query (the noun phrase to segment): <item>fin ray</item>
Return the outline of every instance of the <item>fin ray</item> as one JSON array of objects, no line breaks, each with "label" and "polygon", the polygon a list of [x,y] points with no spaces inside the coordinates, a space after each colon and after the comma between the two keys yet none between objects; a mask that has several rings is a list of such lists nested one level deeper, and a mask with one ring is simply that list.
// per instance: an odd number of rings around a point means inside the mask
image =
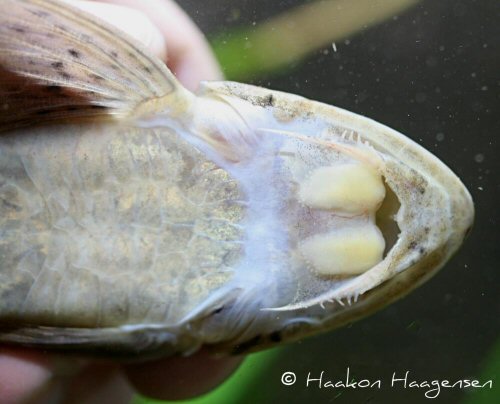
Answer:
[{"label": "fin ray", "polygon": [[118,30],[90,15],[66,3],[54,0],[0,0],[1,9],[9,11],[0,14],[0,131],[15,127],[63,119],[92,117],[115,118],[130,116],[136,107],[147,101],[163,97],[179,89],[180,85],[164,63],[149,53],[142,45]]}]

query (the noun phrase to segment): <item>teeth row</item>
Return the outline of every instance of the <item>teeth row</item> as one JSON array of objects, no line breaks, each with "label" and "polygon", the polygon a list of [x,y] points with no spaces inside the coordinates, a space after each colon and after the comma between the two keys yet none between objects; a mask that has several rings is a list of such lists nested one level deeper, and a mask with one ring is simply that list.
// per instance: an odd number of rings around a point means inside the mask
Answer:
[{"label": "teeth row", "polygon": [[328,303],[338,303],[339,305],[344,307],[346,304],[346,302],[349,307],[352,303],[356,303],[358,299],[359,295],[355,295],[354,298],[348,297],[347,296],[345,304],[340,298],[338,299],[330,299],[320,302],[319,304],[321,308],[325,309],[325,304]]},{"label": "teeth row", "polygon": [[368,149],[369,151],[376,152],[374,148],[368,140],[363,140],[361,136],[357,132],[344,130],[340,135],[334,135],[327,129],[323,130],[316,140],[322,141],[326,141],[331,148],[335,143],[334,137],[340,136],[341,140],[347,143],[355,143],[355,146],[362,148]]},{"label": "teeth row", "polygon": [[369,142],[366,140],[362,140],[360,135],[353,131],[349,131],[344,130],[341,135],[341,139],[353,142],[357,142],[359,144],[370,146]]},{"label": "teeth row", "polygon": [[[341,135],[341,137],[343,140],[354,141],[355,132],[352,131],[348,132],[345,129]],[[358,138],[359,140],[359,136],[358,134]]]}]

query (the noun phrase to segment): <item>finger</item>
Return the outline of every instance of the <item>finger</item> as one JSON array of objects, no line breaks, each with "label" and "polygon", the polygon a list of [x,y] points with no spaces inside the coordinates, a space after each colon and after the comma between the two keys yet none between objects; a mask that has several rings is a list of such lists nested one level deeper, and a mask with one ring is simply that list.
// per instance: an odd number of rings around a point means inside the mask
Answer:
[{"label": "finger", "polygon": [[178,78],[188,89],[195,90],[201,80],[221,80],[223,77],[218,64],[204,36],[194,23],[173,0],[151,0],[147,1],[135,0],[101,0],[107,3],[126,5],[142,11],[158,28],[166,40],[168,48],[167,64]]},{"label": "finger", "polygon": [[106,362],[93,363],[85,367],[82,371],[66,380],[64,391],[64,403],[83,403],[87,404],[96,403],[127,403],[131,401],[134,393],[131,387],[121,372],[119,367],[116,363]]},{"label": "finger", "polygon": [[235,371],[242,361],[243,357],[234,357],[216,358],[203,351],[190,357],[175,357],[147,363],[129,365],[125,366],[125,372],[132,385],[143,395],[165,400],[177,400],[190,398],[208,392],[223,382]]},{"label": "finger", "polygon": [[34,397],[39,395],[48,388],[52,380],[53,374],[48,356],[35,351],[0,348],[0,394],[1,402],[6,404],[15,403],[26,402]]},{"label": "finger", "polygon": [[141,10],[114,4],[101,3],[103,2],[66,0],[66,1],[82,10],[94,15],[124,31],[135,39],[141,42],[153,52],[160,59],[165,60],[167,56],[167,48],[164,35],[160,31]]}]

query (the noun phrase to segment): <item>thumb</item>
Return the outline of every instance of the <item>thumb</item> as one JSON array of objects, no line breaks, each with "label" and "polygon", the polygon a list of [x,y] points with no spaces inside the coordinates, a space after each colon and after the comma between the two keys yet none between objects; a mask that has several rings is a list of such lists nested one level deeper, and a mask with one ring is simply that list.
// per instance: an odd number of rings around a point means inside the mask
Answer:
[{"label": "thumb", "polygon": [[94,15],[114,26],[120,29],[149,48],[155,55],[163,60],[166,60],[167,52],[167,46],[163,35],[159,30],[144,13],[139,10],[119,5],[92,1],[70,0],[64,0],[68,3],[84,11]]}]

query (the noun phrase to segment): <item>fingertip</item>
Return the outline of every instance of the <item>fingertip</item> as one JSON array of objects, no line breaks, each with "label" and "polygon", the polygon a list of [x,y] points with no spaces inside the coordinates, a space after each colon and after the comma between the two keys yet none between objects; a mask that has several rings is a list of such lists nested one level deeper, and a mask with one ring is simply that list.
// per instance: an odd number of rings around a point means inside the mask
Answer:
[{"label": "fingertip", "polygon": [[174,0],[153,0],[146,2],[138,0],[100,0],[107,3],[120,4],[140,10],[154,23],[166,42],[168,56],[165,60],[170,68],[184,86],[191,90],[195,90],[198,86],[199,82],[203,80],[223,80],[223,75],[216,59],[205,37],[192,20]]},{"label": "fingertip", "polygon": [[163,35],[158,28],[142,10],[124,5],[106,3],[95,1],[84,1],[78,0],[70,3],[82,10],[98,17],[108,23],[123,31],[144,45],[160,59],[165,60],[167,56],[167,47],[165,39]]},{"label": "fingertip", "polygon": [[195,91],[201,81],[208,80],[223,80],[223,75],[218,65],[215,60],[207,57],[204,57],[201,61],[199,55],[194,53],[190,53],[181,58],[171,58],[168,64],[179,80],[187,88],[192,91]]},{"label": "fingertip", "polygon": [[192,398],[208,392],[216,387],[228,378],[238,367],[242,363],[243,357],[231,357],[217,358],[203,351],[189,357],[174,357],[147,363],[129,365],[125,366],[125,373],[130,382],[140,394],[157,399],[170,400],[178,400]]},{"label": "fingertip", "polygon": [[34,351],[3,348],[0,351],[0,396],[2,404],[13,403],[26,402],[27,400],[43,390],[50,384],[53,374],[48,356],[42,353]]}]

